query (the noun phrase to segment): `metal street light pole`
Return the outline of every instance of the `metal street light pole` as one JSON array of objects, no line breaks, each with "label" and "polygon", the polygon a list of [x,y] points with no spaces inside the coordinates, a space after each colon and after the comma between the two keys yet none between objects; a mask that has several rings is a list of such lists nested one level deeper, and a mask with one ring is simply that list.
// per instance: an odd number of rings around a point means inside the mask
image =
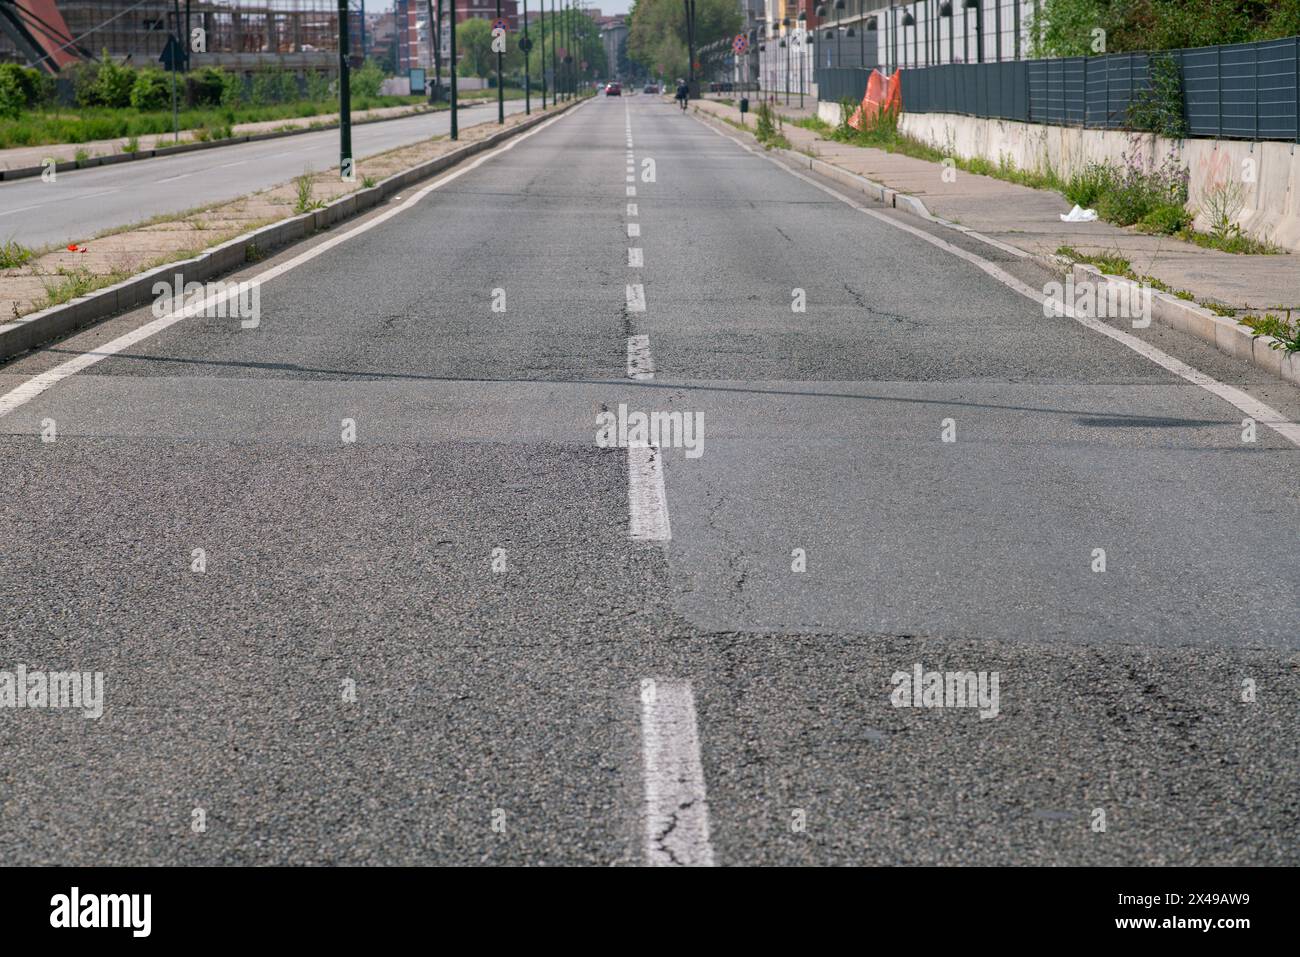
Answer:
[{"label": "metal street light pole", "polygon": [[[523,54],[524,59],[526,116],[531,114],[529,57],[530,49],[524,49]],[[527,0],[523,0],[524,30],[522,47],[531,48],[531,42],[528,38],[528,15]]]},{"label": "metal street light pole", "polygon": [[454,141],[458,139],[458,88],[457,65],[456,30],[456,0],[448,0],[450,6],[449,35],[449,53],[450,107],[451,111],[450,126],[450,138]]},{"label": "metal street light pole", "polygon": [[542,108],[546,109],[546,97],[548,84],[546,80],[546,33],[545,10],[545,0],[539,0],[539,9],[540,24],[539,29],[541,44],[539,58],[539,66],[541,71],[542,85]]},{"label": "metal street light pole", "polygon": [[[504,95],[502,79],[503,52],[496,52],[496,59],[497,86],[498,96],[498,121],[499,125],[504,124]],[[497,20],[501,20],[501,0],[496,0],[496,16]],[[503,41],[505,31],[503,29]]]},{"label": "metal street light pole", "polygon": [[350,170],[352,159],[350,104],[350,45],[348,21],[348,0],[338,0],[337,6],[339,21],[339,55],[340,135],[340,167],[341,175],[346,175]]}]

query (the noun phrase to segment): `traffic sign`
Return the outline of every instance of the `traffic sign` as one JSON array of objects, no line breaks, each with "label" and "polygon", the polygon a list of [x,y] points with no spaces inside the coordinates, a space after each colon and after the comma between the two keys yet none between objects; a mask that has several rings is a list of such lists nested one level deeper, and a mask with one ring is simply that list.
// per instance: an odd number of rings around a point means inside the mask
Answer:
[{"label": "traffic sign", "polygon": [[743,34],[739,34],[734,39],[732,45],[733,48],[737,54],[742,54],[748,49],[748,38]]},{"label": "traffic sign", "polygon": [[533,44],[529,36],[525,35],[518,40],[518,47],[522,52],[526,54],[530,52],[533,46]]},{"label": "traffic sign", "polygon": [[170,35],[159,59],[166,69],[174,71],[184,69],[188,58],[185,47],[179,43],[174,35]]},{"label": "traffic sign", "polygon": [[497,18],[493,23],[493,29],[498,29],[504,31],[508,29],[507,21],[503,18]]}]

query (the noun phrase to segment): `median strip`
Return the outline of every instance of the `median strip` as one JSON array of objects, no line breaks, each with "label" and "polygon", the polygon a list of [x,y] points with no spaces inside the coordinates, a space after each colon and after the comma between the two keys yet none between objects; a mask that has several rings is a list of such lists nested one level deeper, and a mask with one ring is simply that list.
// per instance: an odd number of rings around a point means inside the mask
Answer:
[{"label": "median strip", "polygon": [[464,129],[461,144],[440,137],[360,160],[356,183],[342,182],[335,171],[306,172],[291,183],[238,200],[176,215],[162,216],[139,226],[112,231],[87,242],[33,258],[15,268],[0,270],[0,317],[13,319],[0,326],[0,359],[4,359],[111,316],[154,301],[154,284],[203,282],[263,258],[269,251],[288,245],[374,207],[414,183],[426,179],[586,101],[577,100],[528,116],[517,114],[507,118],[504,130],[488,122]]}]

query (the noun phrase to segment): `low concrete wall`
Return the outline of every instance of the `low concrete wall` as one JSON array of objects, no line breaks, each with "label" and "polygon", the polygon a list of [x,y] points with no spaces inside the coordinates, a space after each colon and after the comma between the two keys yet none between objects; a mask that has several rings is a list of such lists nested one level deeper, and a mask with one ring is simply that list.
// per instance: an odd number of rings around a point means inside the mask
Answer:
[{"label": "low concrete wall", "polygon": [[1170,156],[1189,170],[1189,207],[1197,212],[1197,227],[1209,228],[1204,211],[1207,193],[1228,184],[1240,189],[1241,208],[1234,220],[1248,233],[1300,252],[1300,163],[1295,144],[1279,142],[1251,142],[1205,139],[1169,140],[1150,134],[1043,125],[942,113],[904,113],[899,127],[911,136],[965,159],[981,157],[997,163],[1006,155],[1017,167],[1041,172],[1051,168],[1066,179],[1093,161],[1123,166],[1126,154],[1139,156],[1148,164],[1160,164]]},{"label": "low concrete wall", "polygon": [[818,106],[818,117],[825,122],[834,126],[839,126],[842,121],[842,112],[839,102],[819,101]]}]

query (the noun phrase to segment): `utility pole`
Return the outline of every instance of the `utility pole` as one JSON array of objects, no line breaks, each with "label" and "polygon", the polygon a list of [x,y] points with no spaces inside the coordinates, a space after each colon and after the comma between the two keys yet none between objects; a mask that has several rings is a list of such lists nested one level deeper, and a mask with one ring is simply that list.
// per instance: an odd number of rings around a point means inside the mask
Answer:
[{"label": "utility pole", "polygon": [[[171,72],[171,93],[173,112],[174,141],[179,143],[178,101],[177,97],[176,74],[183,64],[173,61]],[[173,0],[173,12],[176,36],[176,46],[173,52],[175,57],[184,57],[188,48],[188,37],[185,41],[186,45],[182,47],[179,36],[182,27],[180,17],[179,0]]]},{"label": "utility pole", "polygon": [[528,17],[527,0],[523,0],[524,29],[523,38],[520,44],[523,51],[524,63],[526,116],[531,114],[529,56],[531,48],[531,42],[528,36]]},{"label": "utility pole", "polygon": [[539,0],[540,34],[541,44],[539,58],[539,65],[542,76],[542,109],[546,109],[546,94],[548,85],[546,81],[546,38],[545,15],[545,0]]},{"label": "utility pole", "polygon": [[559,90],[558,49],[558,39],[556,31],[556,0],[551,0],[552,18],[551,28],[552,38],[552,80],[554,87],[552,91],[552,104],[558,102]]},{"label": "utility pole", "polygon": [[[502,79],[502,75],[503,53],[499,51],[496,54],[497,76],[498,104],[498,121],[499,125],[504,124],[504,95]],[[501,20],[501,0],[496,0],[496,16],[498,21]],[[502,47],[504,47],[504,41],[506,32],[503,28],[502,41]]]},{"label": "utility pole", "polygon": [[433,64],[433,82],[429,89],[428,99],[431,104],[441,100],[440,78],[441,72],[440,42],[442,11],[442,0],[437,1],[437,27],[435,31],[434,4],[433,0],[427,0],[427,5],[429,21],[429,33]]},{"label": "utility pole", "polygon": [[340,173],[343,178],[349,178],[352,172],[351,120],[350,115],[350,46],[348,16],[348,0],[339,0],[337,5],[339,20],[339,68],[340,122]]},{"label": "utility pole", "polygon": [[689,94],[694,97],[698,98],[698,92],[696,86],[694,36],[695,4],[694,0],[683,0],[685,10],[688,56],[688,74],[687,79]]},{"label": "utility pole", "polygon": [[448,0],[451,14],[449,22],[449,60],[450,102],[450,140],[458,140],[458,99],[457,74],[456,21],[456,0]]}]

